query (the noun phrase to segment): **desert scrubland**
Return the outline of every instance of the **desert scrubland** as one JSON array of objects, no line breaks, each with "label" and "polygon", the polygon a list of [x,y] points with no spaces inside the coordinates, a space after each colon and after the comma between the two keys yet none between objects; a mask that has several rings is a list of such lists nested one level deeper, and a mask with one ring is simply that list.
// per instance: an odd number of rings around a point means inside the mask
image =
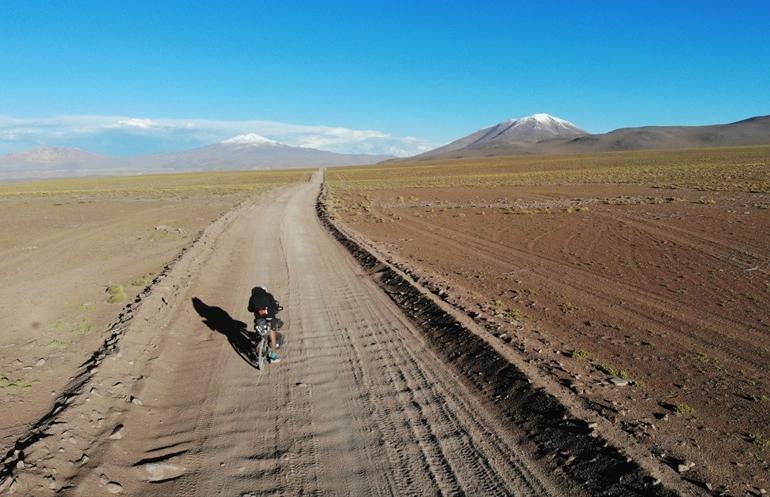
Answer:
[{"label": "desert scrubland", "polygon": [[[207,226],[192,247],[125,312],[128,316],[89,360],[79,385],[58,395],[51,413],[8,449],[0,467],[0,493],[31,496],[76,495],[196,496],[229,495],[492,495],[502,496],[625,495],[628,489],[666,497],[674,495],[665,485],[653,485],[653,477],[583,430],[578,443],[558,429],[557,437],[577,454],[587,454],[566,468],[555,467],[562,460],[544,459],[532,442],[521,443],[525,430],[512,425],[463,372],[439,355],[430,334],[417,327],[327,230],[316,215],[322,174],[314,174],[310,181],[295,182],[249,198]],[[255,365],[256,338],[248,331],[252,318],[246,307],[254,284],[266,284],[282,303],[286,343],[279,351],[282,360],[258,371]]]},{"label": "desert scrubland", "polygon": [[563,388],[563,395],[608,419],[622,437],[648,448],[655,457],[702,487],[736,494],[768,487],[770,459],[770,146],[668,151],[614,152],[595,154],[502,157],[410,162],[327,170],[327,184],[334,217],[369,241],[378,253],[416,276],[423,285],[465,312]]},{"label": "desert scrubland", "polygon": [[0,420],[0,443],[6,448],[48,409],[78,368],[102,343],[108,325],[116,319],[125,305],[130,302],[184,249],[189,246],[203,228],[247,197],[280,185],[309,178],[307,171],[273,172],[207,173],[56,180],[0,185],[0,357],[0,401],[4,414]]}]

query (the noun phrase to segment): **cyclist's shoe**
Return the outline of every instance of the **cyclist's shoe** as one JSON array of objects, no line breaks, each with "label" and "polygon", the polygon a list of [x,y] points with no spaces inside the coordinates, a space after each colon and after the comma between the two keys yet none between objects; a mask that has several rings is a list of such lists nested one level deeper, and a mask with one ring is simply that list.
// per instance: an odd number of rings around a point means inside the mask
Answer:
[{"label": "cyclist's shoe", "polygon": [[280,362],[281,359],[280,358],[278,354],[274,352],[270,352],[268,356],[269,359],[271,363],[275,363]]}]

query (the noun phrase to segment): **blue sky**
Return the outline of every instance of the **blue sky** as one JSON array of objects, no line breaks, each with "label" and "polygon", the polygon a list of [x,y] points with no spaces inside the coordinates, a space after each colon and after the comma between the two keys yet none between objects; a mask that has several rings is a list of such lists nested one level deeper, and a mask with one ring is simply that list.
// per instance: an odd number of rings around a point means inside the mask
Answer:
[{"label": "blue sky", "polygon": [[507,118],[546,112],[562,117],[593,133],[642,124],[703,124],[733,121],[770,112],[770,2],[760,1],[605,1],[452,2],[410,1],[364,2],[360,1],[256,2],[97,1],[0,1],[0,153],[43,145],[74,145],[105,153],[127,154],[189,147],[251,131],[288,142],[341,151],[412,152],[445,142]]}]

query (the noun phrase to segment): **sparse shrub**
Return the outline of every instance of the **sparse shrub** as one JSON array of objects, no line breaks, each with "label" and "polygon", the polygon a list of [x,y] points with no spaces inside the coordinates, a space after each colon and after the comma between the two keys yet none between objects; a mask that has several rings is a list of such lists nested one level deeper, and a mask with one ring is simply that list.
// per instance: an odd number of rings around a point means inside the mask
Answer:
[{"label": "sparse shrub", "polygon": [[137,287],[145,287],[152,281],[154,277],[153,273],[147,273],[142,276],[131,282],[131,285]]},{"label": "sparse shrub", "polygon": [[678,403],[674,405],[673,410],[674,414],[679,416],[684,415],[689,415],[695,413],[695,409],[691,406],[685,403]]},{"label": "sparse shrub", "polygon": [[565,314],[573,313],[577,308],[575,305],[569,302],[564,302],[559,305],[560,310]]},{"label": "sparse shrub", "polygon": [[62,332],[66,331],[69,327],[71,325],[67,322],[63,321],[58,321],[52,325],[51,329],[56,332]]},{"label": "sparse shrub", "polygon": [[66,344],[63,341],[54,339],[50,341],[47,345],[49,348],[62,349],[66,348]]},{"label": "sparse shrub", "polygon": [[71,333],[77,336],[88,334],[91,330],[92,326],[89,322],[83,321],[70,331]]},{"label": "sparse shrub", "polygon": [[590,358],[591,354],[588,351],[580,349],[576,349],[572,351],[571,356],[574,359],[586,359]]},{"label": "sparse shrub", "polygon": [[770,440],[760,432],[756,432],[752,434],[749,437],[752,444],[763,449],[770,447]]},{"label": "sparse shrub", "polygon": [[119,303],[124,301],[128,298],[122,285],[112,286],[108,287],[107,291],[108,295],[108,303]]},{"label": "sparse shrub", "polygon": [[597,369],[611,376],[626,379],[630,379],[630,374],[627,370],[619,369],[605,363],[596,363],[595,365]]},{"label": "sparse shrub", "polygon": [[508,309],[502,314],[507,318],[512,319],[516,321],[523,321],[524,317],[522,313],[519,310],[515,309]]}]

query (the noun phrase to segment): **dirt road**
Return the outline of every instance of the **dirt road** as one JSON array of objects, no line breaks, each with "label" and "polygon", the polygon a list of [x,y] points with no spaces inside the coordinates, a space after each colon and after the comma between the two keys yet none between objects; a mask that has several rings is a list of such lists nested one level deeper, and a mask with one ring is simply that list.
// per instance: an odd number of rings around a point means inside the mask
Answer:
[{"label": "dirt road", "polygon": [[[201,241],[139,310],[116,353],[104,358],[85,392],[73,398],[46,435],[25,449],[24,463],[3,486],[23,495],[64,494],[86,496],[114,494],[151,496],[336,495],[564,495],[553,475],[544,475],[515,444],[515,439],[431,350],[421,335],[319,223],[313,210],[321,179],[317,174],[311,182],[285,187],[270,198],[260,198],[234,212]],[[243,358],[248,343],[239,332],[240,322],[250,322],[246,307],[251,286],[264,283],[283,301],[288,343],[281,362],[260,373]]]}]

